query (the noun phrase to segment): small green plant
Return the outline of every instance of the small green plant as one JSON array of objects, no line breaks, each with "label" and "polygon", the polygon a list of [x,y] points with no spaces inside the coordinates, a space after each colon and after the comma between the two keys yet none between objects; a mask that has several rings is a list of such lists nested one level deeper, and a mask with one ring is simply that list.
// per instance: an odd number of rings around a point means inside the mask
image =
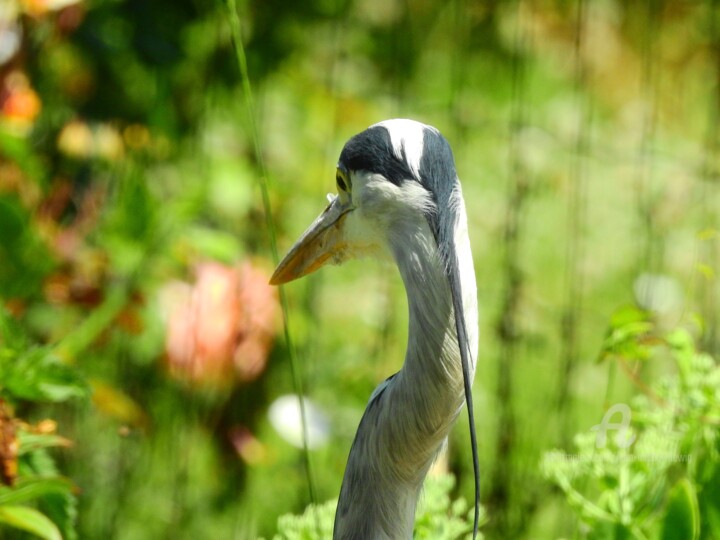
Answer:
[{"label": "small green plant", "polygon": [[14,417],[15,406],[41,402],[61,402],[71,398],[88,396],[87,386],[74,369],[61,361],[52,348],[33,345],[12,318],[0,309],[0,464],[2,472],[2,484],[0,488],[0,531],[5,528],[18,529],[47,540],[71,540],[77,538],[75,527],[77,504],[74,485],[70,480],[60,475],[49,448],[69,446],[69,441],[55,433],[55,421],[45,420],[34,426]]},{"label": "small green plant", "polygon": [[[415,523],[414,538],[420,540],[452,540],[472,538],[473,522],[473,515],[471,507],[463,497],[452,500],[451,493],[457,480],[451,475],[428,477],[424,487],[424,493],[419,505]],[[479,513],[479,524],[483,525],[488,520],[485,511],[481,506]],[[482,539],[483,535],[479,533],[477,538]]]},{"label": "small green plant", "polygon": [[[413,538],[420,540],[455,540],[471,538],[473,525],[469,506],[463,498],[452,500],[450,494],[455,484],[455,478],[451,475],[427,477],[424,487],[424,492],[418,507]],[[330,501],[320,505],[311,505],[300,515],[284,515],[278,519],[278,533],[273,540],[331,540],[333,524],[337,501]],[[481,507],[480,516],[480,525],[488,521],[484,511]],[[478,538],[483,538],[481,533]]]},{"label": "small green plant", "polygon": [[[656,333],[649,319],[640,312],[627,312],[614,318],[601,358],[613,358],[619,362],[669,358],[676,372],[652,387],[639,386],[644,391],[632,399],[626,407],[622,424],[610,423],[610,409],[602,424],[575,436],[575,452],[568,453],[557,450],[545,454],[542,464],[544,475],[562,489],[568,504],[580,519],[579,538],[596,539],[633,538],[641,539],[688,540],[717,538],[720,531],[720,404],[720,369],[710,356],[697,350],[691,334],[684,329],[675,329],[668,333]],[[606,436],[607,429],[616,430],[615,434]]]}]

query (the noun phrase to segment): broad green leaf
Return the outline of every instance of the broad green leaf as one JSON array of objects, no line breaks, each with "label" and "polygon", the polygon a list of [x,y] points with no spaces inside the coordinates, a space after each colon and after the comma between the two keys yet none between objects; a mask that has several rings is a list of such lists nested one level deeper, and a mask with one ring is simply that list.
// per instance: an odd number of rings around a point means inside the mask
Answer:
[{"label": "broad green leaf", "polygon": [[77,519],[78,507],[77,499],[71,492],[59,492],[49,494],[40,501],[40,509],[55,523],[62,534],[64,540],[77,540],[77,534],[75,526]]},{"label": "broad green leaf", "polygon": [[30,478],[20,478],[12,488],[4,486],[0,487],[0,505],[24,503],[51,494],[62,494],[71,492],[73,488],[73,484],[69,479],[61,477],[28,477]]},{"label": "broad green leaf", "polygon": [[60,532],[54,523],[39,511],[29,507],[23,506],[0,506],[0,524],[4,524],[14,528],[26,531],[46,540],[63,540]]},{"label": "broad green leaf", "polygon": [[[59,476],[59,472],[54,460],[46,448],[38,448],[27,454],[21,461],[21,467],[25,465],[27,470],[24,474],[35,476],[43,476],[47,477],[54,476]],[[21,468],[21,475],[23,474],[23,469]]]},{"label": "broad green leaf", "polygon": [[697,540],[699,537],[700,522],[697,495],[694,486],[688,479],[682,479],[671,490],[662,529],[661,540]]}]

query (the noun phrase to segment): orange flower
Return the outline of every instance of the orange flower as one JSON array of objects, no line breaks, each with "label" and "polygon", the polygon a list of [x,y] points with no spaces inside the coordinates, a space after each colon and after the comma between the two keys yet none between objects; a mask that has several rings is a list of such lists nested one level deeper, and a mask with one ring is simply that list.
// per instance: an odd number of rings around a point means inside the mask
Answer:
[{"label": "orange flower", "polygon": [[28,130],[40,112],[41,108],[41,102],[36,92],[32,89],[28,80],[25,74],[18,71],[14,71],[7,76],[4,82],[4,90],[0,96],[0,111],[3,117],[23,132]]},{"label": "orange flower", "polygon": [[40,17],[44,15],[49,11],[57,11],[79,3],[82,0],[22,0],[21,3],[24,11],[29,15],[35,17]]}]

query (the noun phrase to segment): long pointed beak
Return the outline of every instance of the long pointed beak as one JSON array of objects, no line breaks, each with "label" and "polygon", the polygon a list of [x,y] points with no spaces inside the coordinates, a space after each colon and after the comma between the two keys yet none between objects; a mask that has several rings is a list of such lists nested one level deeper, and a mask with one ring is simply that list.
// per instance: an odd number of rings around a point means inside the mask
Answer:
[{"label": "long pointed beak", "polygon": [[343,228],[345,217],[352,208],[349,204],[343,205],[337,196],[316,219],[293,246],[278,266],[270,280],[270,284],[279,285],[297,279],[313,272],[328,263],[338,264],[343,261],[347,246],[344,240]]}]

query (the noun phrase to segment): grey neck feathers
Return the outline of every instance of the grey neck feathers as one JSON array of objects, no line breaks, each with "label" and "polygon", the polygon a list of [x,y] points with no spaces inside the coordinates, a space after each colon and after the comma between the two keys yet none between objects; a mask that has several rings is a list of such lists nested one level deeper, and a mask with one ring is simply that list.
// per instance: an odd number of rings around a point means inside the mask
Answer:
[{"label": "grey neck feathers", "polygon": [[[340,496],[335,522],[334,539],[412,539],[415,510],[425,476],[435,457],[440,450],[463,404],[463,382],[454,322],[451,293],[434,238],[426,221],[422,219],[404,226],[391,234],[390,245],[407,291],[409,312],[409,342],[403,369],[375,389],[364,414],[350,453]],[[473,301],[464,306],[468,325],[477,325],[477,304]],[[475,294],[474,273],[463,272],[463,290]],[[460,238],[463,249],[466,242]]]}]

